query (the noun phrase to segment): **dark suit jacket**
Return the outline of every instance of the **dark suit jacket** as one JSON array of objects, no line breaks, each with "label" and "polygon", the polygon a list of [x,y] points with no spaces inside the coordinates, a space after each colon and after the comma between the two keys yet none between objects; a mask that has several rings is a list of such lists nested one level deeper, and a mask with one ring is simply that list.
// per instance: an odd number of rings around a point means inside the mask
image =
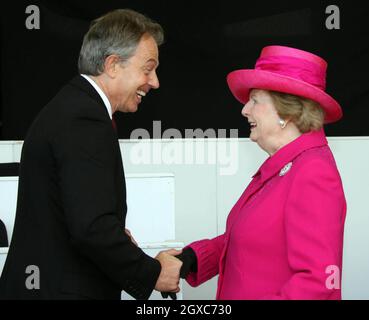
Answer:
[{"label": "dark suit jacket", "polygon": [[7,247],[8,245],[8,240],[6,227],[4,223],[0,220],[0,247]]},{"label": "dark suit jacket", "polygon": [[[161,270],[160,263],[147,255],[132,243],[125,233],[125,220],[127,209],[125,179],[118,139],[110,118],[101,98],[92,86],[83,77],[78,76],[65,86],[41,112],[29,130],[22,149],[16,218],[13,237],[0,282],[0,299],[59,299],[68,298],[119,299],[121,290],[125,290],[137,299],[145,299],[150,296]],[[31,265],[38,266],[40,274],[40,289],[28,290],[25,284],[27,277],[37,275],[26,273],[26,268]]]},{"label": "dark suit jacket", "polygon": [[0,163],[0,177],[17,176],[19,176],[19,163],[12,162],[14,163]]}]

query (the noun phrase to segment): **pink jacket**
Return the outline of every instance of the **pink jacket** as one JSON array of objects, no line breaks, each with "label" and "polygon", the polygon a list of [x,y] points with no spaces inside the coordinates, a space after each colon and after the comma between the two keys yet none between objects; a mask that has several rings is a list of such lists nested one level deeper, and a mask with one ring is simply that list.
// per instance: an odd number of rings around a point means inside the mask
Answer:
[{"label": "pink jacket", "polygon": [[304,134],[279,150],[265,161],[229,214],[225,233],[213,239],[197,241],[189,245],[195,252],[198,262],[198,272],[189,274],[186,280],[192,286],[197,286],[219,274],[217,294],[217,299],[341,299],[341,276],[343,237],[346,206],[342,182],[323,130]]}]

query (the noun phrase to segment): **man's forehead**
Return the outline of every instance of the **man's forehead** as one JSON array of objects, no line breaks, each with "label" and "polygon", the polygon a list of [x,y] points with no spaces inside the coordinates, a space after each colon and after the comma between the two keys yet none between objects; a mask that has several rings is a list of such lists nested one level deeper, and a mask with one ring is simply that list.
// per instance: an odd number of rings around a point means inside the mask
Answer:
[{"label": "man's forehead", "polygon": [[155,65],[159,65],[159,60],[158,55],[159,57],[158,47],[154,39],[152,38],[142,38],[138,47],[136,51],[136,55],[142,59],[144,63],[154,63]]}]

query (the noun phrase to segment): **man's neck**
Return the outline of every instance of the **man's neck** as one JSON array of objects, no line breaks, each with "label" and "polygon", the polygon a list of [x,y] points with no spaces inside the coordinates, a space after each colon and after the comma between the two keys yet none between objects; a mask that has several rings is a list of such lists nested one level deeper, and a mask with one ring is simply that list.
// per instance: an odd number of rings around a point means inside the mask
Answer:
[{"label": "man's neck", "polygon": [[104,93],[108,99],[109,100],[112,111],[112,114],[114,114],[116,110],[116,105],[115,105],[110,97],[108,86],[105,84],[104,77],[103,73],[102,75],[96,76],[89,76],[97,85]]}]

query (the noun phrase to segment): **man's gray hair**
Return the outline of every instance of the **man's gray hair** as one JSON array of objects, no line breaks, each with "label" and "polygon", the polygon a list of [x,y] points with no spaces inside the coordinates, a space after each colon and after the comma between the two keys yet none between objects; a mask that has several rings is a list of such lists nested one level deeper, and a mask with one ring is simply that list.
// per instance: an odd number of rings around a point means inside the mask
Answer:
[{"label": "man's gray hair", "polygon": [[164,39],[163,30],[160,25],[147,17],[135,11],[127,9],[119,9],[108,13],[92,22],[90,28],[84,37],[82,46],[79,57],[78,63],[79,73],[95,76],[99,75],[103,72],[104,68],[105,59],[109,56],[114,54],[120,57],[123,62],[133,56],[140,40],[144,34],[148,34],[152,36],[156,42],[158,46],[162,44]]}]

